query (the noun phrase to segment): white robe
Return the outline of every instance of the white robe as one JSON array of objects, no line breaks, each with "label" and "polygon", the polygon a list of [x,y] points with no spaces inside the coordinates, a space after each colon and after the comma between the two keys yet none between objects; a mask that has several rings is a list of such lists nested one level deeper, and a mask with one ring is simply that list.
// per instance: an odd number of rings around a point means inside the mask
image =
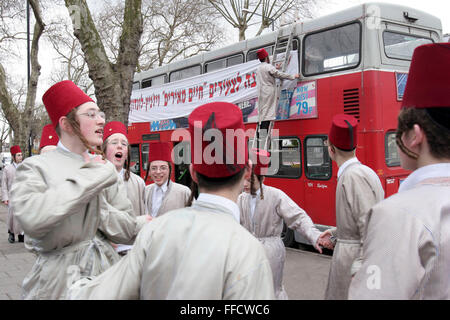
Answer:
[{"label": "white robe", "polygon": [[58,148],[54,151],[27,158],[17,169],[16,178],[11,191],[11,202],[16,216],[29,239],[27,241],[28,248],[37,254],[37,259],[32,269],[23,281],[23,299],[63,299],[69,284],[78,277],[99,274],[118,261],[119,257],[107,240],[122,243],[131,243],[146,220],[137,218],[132,215],[132,206],[127,198],[123,182],[119,180],[114,166],[109,162],[103,164],[90,162],[86,164],[81,155]]},{"label": "white robe", "polygon": [[[189,188],[183,185],[170,181],[167,191],[165,192],[159,208],[156,215],[157,217],[162,215],[169,211],[185,207],[188,201],[191,191]],[[153,184],[145,186],[145,198],[147,209],[150,215],[152,211],[152,205],[153,193],[157,186],[154,182]]]},{"label": "white robe", "polygon": [[361,256],[362,240],[365,231],[367,214],[370,208],[384,198],[384,192],[379,178],[373,170],[357,161],[355,157],[354,161],[346,167],[338,178],[338,182],[336,190],[336,222],[337,230],[333,233],[337,239],[337,243],[334,249],[327,286],[325,294],[325,299],[347,299],[348,295],[348,289],[351,279],[351,269],[353,262]]},{"label": "white robe", "polygon": [[288,227],[299,232],[303,235],[314,245],[321,233],[314,225],[311,219],[304,210],[299,207],[296,203],[281,190],[262,184],[264,199],[262,200],[257,195],[255,210],[253,217],[251,215],[251,194],[247,193],[241,193],[238,199],[238,203],[241,213],[240,223],[256,237],[260,240],[264,248],[270,263],[273,275],[274,285],[275,292],[277,299],[288,299],[282,282],[286,251],[281,235],[284,221]]},{"label": "white robe", "polygon": [[117,264],[93,280],[81,279],[70,288],[69,293],[71,299],[181,299],[185,300],[224,299],[274,299],[274,294],[270,266],[261,244],[234,220],[231,209],[197,200],[193,206],[168,212],[145,226],[140,233],[132,250]]},{"label": "white robe", "polygon": [[139,176],[131,172],[130,171],[130,176],[128,181],[123,180],[126,187],[128,200],[129,199],[133,207],[133,213],[136,217],[141,216],[147,214],[147,211],[144,199],[145,199],[145,183],[143,179]]},{"label": "white robe", "polygon": [[[16,172],[16,166],[12,163],[8,165],[3,169],[2,182],[2,201],[9,201],[11,197],[11,191],[12,185],[14,181]],[[23,231],[19,223],[15,217],[13,210],[10,202],[8,206],[7,224],[8,230],[17,235],[23,233]]]},{"label": "white robe", "polygon": [[450,163],[441,163],[420,168],[414,171],[402,184],[398,193],[384,200],[373,207],[368,214],[367,230],[364,238],[362,266],[352,280],[349,290],[349,299],[450,299]]},{"label": "white robe", "polygon": [[256,77],[258,96],[258,122],[270,120],[274,120],[276,117],[277,104],[278,102],[276,98],[276,78],[281,79],[287,79],[294,80],[296,76],[285,73],[278,70],[272,65],[263,61],[257,69]]}]

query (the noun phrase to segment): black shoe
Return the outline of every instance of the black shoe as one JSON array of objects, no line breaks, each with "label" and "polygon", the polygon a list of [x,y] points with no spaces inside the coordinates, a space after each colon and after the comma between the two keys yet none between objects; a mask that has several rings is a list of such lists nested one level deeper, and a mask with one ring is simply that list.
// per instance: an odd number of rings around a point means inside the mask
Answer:
[{"label": "black shoe", "polygon": [[14,243],[15,242],[15,238],[14,233],[9,233],[8,241],[11,243]]},{"label": "black shoe", "polygon": [[18,237],[18,242],[24,242],[24,235],[19,234]]}]

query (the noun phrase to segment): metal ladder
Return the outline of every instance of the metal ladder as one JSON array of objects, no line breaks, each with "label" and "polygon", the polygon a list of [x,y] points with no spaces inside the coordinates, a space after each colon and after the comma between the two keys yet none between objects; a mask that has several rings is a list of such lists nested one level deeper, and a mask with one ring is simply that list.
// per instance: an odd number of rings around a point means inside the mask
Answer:
[{"label": "metal ladder", "polygon": [[[291,24],[289,34],[288,41],[283,43],[281,40],[281,29],[279,29],[277,35],[274,47],[272,60],[271,64],[275,66],[275,63],[282,62],[281,69],[282,72],[285,72],[288,62],[292,45],[292,41],[296,26],[296,22]],[[270,147],[271,134],[274,124],[274,120],[270,121],[268,130],[264,140],[263,149],[267,151]],[[279,101],[282,88],[283,80],[277,81],[276,94],[276,106],[278,106]],[[259,132],[261,123],[258,121],[257,127],[253,141],[252,148],[255,148],[255,144],[260,145],[259,143],[257,144],[257,137],[259,137],[258,132]],[[284,52],[284,58],[277,60],[277,55]]]}]

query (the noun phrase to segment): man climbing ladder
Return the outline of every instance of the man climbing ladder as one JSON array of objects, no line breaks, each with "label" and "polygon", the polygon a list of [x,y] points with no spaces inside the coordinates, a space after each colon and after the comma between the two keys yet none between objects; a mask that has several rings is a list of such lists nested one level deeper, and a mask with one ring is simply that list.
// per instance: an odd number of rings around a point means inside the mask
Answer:
[{"label": "man climbing ladder", "polygon": [[[278,103],[281,90],[281,83],[276,84],[276,79],[291,79],[289,80],[299,79],[299,74],[292,75],[284,72],[289,58],[289,54],[292,40],[292,36],[295,26],[294,24],[291,29],[289,38],[284,47],[279,40],[280,36],[280,33],[278,34],[273,52],[274,52],[272,64],[270,63],[269,54],[264,48],[258,50],[257,53],[258,58],[261,62],[261,64],[258,68],[256,77],[258,89],[258,124],[256,132],[256,139],[258,142],[258,148],[266,150],[270,150],[270,141],[271,131],[273,127],[273,121],[276,117],[276,110]],[[279,51],[284,51],[285,55],[283,59],[284,61],[280,72],[274,65],[277,61],[276,56]],[[254,143],[253,147],[256,147]]]}]

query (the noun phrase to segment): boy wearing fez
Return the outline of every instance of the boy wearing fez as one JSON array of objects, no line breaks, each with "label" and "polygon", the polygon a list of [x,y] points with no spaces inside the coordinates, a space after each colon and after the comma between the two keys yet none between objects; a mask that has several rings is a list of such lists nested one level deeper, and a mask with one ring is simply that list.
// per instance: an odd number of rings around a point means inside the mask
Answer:
[{"label": "boy wearing fez", "polygon": [[[143,179],[139,176],[130,171],[130,154],[127,130],[126,126],[122,122],[116,121],[111,121],[105,125],[104,129],[102,150],[109,161],[114,164],[116,171],[119,176],[119,179],[123,181],[128,198],[131,202],[133,209],[132,213],[136,217],[147,214],[147,210],[144,201],[145,184]],[[112,244],[116,251],[121,255],[125,255],[132,246],[130,245],[118,244]]]},{"label": "boy wearing fez", "polygon": [[[93,280],[85,278],[75,283],[69,291],[70,298],[79,299],[274,299],[273,279],[269,263],[260,242],[239,224],[240,214],[236,201],[243,187],[244,180],[251,174],[251,166],[248,162],[248,152],[245,139],[226,139],[226,130],[234,132],[239,129],[244,132],[243,118],[241,110],[233,104],[224,102],[215,102],[200,106],[191,113],[188,120],[192,146],[190,172],[193,180],[197,182],[200,194],[192,206],[171,211],[153,220],[143,228],[137,238],[133,249],[117,264]],[[214,129],[215,135],[222,134],[223,139],[215,139],[214,144],[205,136],[213,131],[207,129]],[[211,161],[207,156],[212,154],[211,148],[220,159]]]},{"label": "boy wearing fez", "polygon": [[339,168],[337,175],[336,200],[336,228],[327,230],[328,235],[332,234],[337,240],[333,254],[327,286],[324,299],[347,299],[349,287],[352,275],[352,266],[355,260],[359,261],[361,254],[362,240],[365,231],[367,214],[370,208],[384,198],[384,192],[379,177],[372,169],[362,164],[356,157],[358,121],[353,115],[339,114],[333,117],[328,139],[328,152],[331,159],[336,162]]},{"label": "boy wearing fez", "polygon": [[170,142],[155,142],[150,144],[149,153],[149,173],[154,183],[145,187],[145,194],[146,202],[149,214],[153,217],[161,216],[167,212],[172,210],[186,207],[191,192],[189,188],[181,184],[173,182],[170,178],[172,170],[172,163]]},{"label": "boy wearing fez", "polygon": [[15,179],[16,171],[19,165],[22,163],[23,155],[19,145],[15,145],[10,148],[10,152],[12,156],[12,163],[7,165],[3,170],[2,182],[2,202],[8,206],[7,224],[8,230],[9,235],[8,240],[11,244],[15,242],[15,234],[19,235],[18,236],[18,242],[24,242],[24,233],[17,219],[15,218],[13,209],[10,202],[11,196],[11,191],[12,185]]},{"label": "boy wearing fez", "polygon": [[281,238],[281,234],[284,222],[290,228],[300,233],[309,240],[316,250],[322,253],[320,246],[325,245],[331,245],[331,243],[323,243],[330,240],[320,238],[321,233],[315,226],[308,214],[301,208],[287,195],[281,190],[274,187],[268,186],[263,183],[269,166],[270,158],[270,153],[256,148],[251,150],[251,159],[254,165],[252,174],[244,183],[244,192],[239,195],[238,204],[241,214],[241,224],[250,232],[262,243],[271,266],[273,276],[275,293],[276,299],[287,301],[288,297],[283,285],[283,273],[286,256],[286,249]]},{"label": "boy wearing fez", "polygon": [[367,231],[364,237],[362,267],[352,280],[349,291],[349,299],[450,299],[450,94],[450,43],[437,43],[419,46],[414,51],[399,116],[396,136],[401,165],[405,169],[414,171],[401,184],[398,193],[380,202],[371,209],[368,215]]},{"label": "boy wearing fez", "polygon": [[119,261],[119,257],[107,240],[122,243],[131,243],[147,219],[135,218],[132,214],[132,207],[122,183],[118,183],[118,176],[112,163],[104,160],[99,149],[103,141],[104,114],[92,100],[72,82],[67,80],[57,83],[47,90],[43,97],[43,101],[53,125],[60,139],[56,150],[38,156],[27,158],[18,169],[11,193],[11,201],[17,218],[33,245],[32,251],[37,253],[37,259],[32,269],[23,282],[23,299],[63,299],[71,281],[80,276],[92,276],[100,273]]}]

